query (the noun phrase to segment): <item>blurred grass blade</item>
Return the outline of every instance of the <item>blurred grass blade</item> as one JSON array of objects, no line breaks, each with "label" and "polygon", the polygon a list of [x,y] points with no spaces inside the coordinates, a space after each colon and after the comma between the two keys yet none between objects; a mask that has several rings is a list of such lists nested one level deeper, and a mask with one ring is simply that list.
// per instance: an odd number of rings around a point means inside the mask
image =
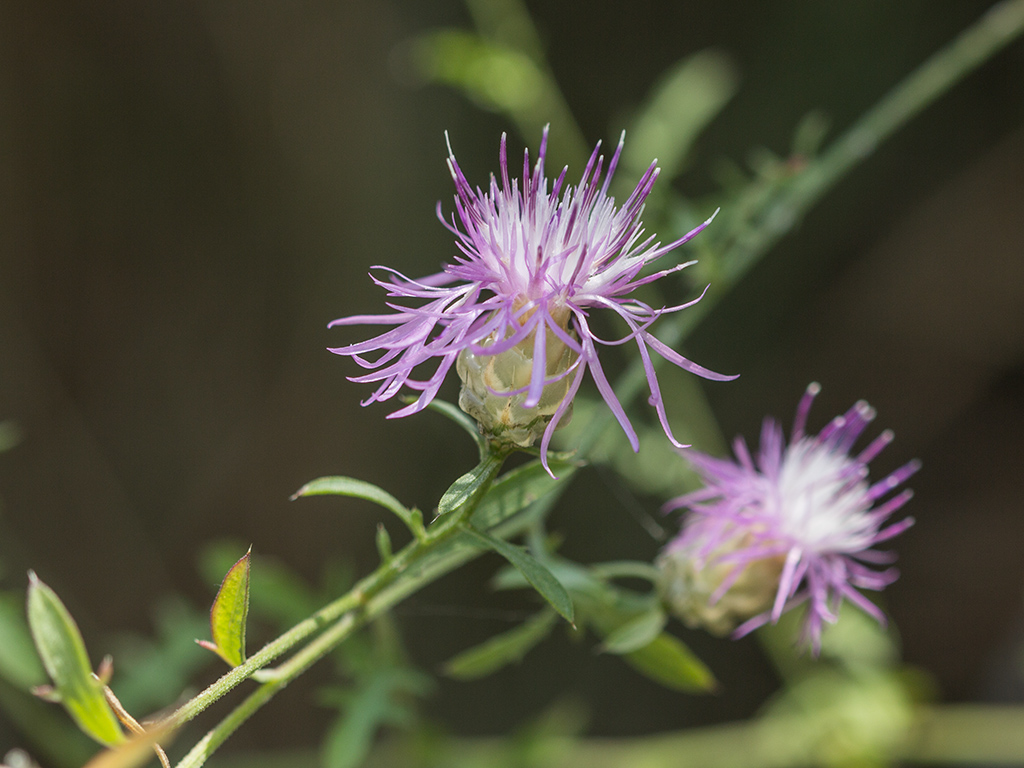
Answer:
[{"label": "blurred grass blade", "polygon": [[461,30],[443,29],[421,35],[399,50],[399,61],[419,80],[453,87],[461,91],[474,103],[487,110],[507,114],[524,137],[533,140],[545,125],[551,125],[553,130],[549,139],[549,157],[552,164],[583,168],[588,156],[588,146],[556,82],[537,52],[523,50],[510,40],[499,41]]},{"label": "blurred grass blade", "polygon": [[666,613],[658,607],[649,610],[628,621],[607,635],[600,651],[616,654],[625,654],[639,650],[656,639],[663,629],[667,621]]},{"label": "blurred grass blade", "polygon": [[669,69],[657,85],[627,132],[629,138],[624,148],[622,161],[631,176],[641,174],[655,157],[666,179],[671,179],[679,173],[694,141],[737,91],[738,77],[735,66],[724,53],[708,48],[682,60]]},{"label": "blurred grass blade", "polygon": [[200,645],[218,654],[233,668],[245,662],[246,652],[246,629],[249,606],[251,559],[251,546],[250,550],[231,567],[224,578],[211,608],[210,617],[211,636],[214,642],[198,641]]},{"label": "blurred grass blade", "polygon": [[531,107],[540,97],[545,85],[545,78],[529,56],[515,49],[487,41],[473,33],[450,29],[426,34],[416,40],[411,51],[413,67],[427,80],[454,86],[462,90],[477,104],[489,110],[511,112]]},{"label": "blurred grass blade", "polygon": [[83,732],[104,745],[118,744],[125,738],[116,717],[103,695],[103,685],[93,673],[83,639],[72,617],[55,593],[31,571],[27,605],[29,626],[38,653],[53,683],[55,699],[59,700]]},{"label": "blurred grass blade", "polygon": [[526,653],[548,636],[555,620],[555,613],[548,609],[535,615],[522,624],[507,632],[502,633],[457,655],[445,663],[442,670],[445,675],[460,680],[472,680],[484,677],[511,663],[520,661]]},{"label": "blurred grass blade", "polygon": [[640,649],[624,654],[623,658],[632,666],[647,677],[669,688],[685,692],[711,692],[717,688],[717,682],[711,672],[693,653],[690,649],[673,635],[663,632],[648,644]]},{"label": "blurred grass blade", "polygon": [[481,545],[493,550],[509,561],[556,611],[572,625],[574,621],[574,610],[572,601],[565,588],[550,571],[522,548],[472,528],[467,528],[466,532]]}]

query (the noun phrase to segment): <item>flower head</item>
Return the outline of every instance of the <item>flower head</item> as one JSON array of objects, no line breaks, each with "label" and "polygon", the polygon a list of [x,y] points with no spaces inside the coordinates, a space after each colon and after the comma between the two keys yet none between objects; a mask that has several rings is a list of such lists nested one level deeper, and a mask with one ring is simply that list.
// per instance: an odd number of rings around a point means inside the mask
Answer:
[{"label": "flower head", "polygon": [[[711,219],[666,246],[645,235],[639,216],[660,170],[652,163],[620,208],[608,191],[624,144],[621,138],[607,167],[597,144],[576,187],[566,183],[566,169],[551,183],[545,175],[546,129],[532,170],[528,150],[524,155],[522,180],[510,180],[504,134],[500,143],[500,178],[492,177],[486,191],[470,185],[449,148],[448,165],[455,187],[455,212],[449,223],[437,209],[442,222],[455,236],[459,254],[438,273],[416,281],[385,267],[375,267],[387,276],[371,278],[388,292],[392,314],[349,316],[330,325],[384,324],[395,327],[369,340],[330,350],[351,357],[370,372],[351,381],[380,383],[368,402],[388,400],[406,386],[421,393],[415,402],[389,415],[396,418],[422,410],[435,396],[450,368],[458,361],[465,383],[460,403],[491,433],[509,428],[514,442],[529,444],[540,435],[543,456],[554,430],[569,410],[587,369],[633,446],[638,447],[637,437],[599,362],[597,347],[634,341],[639,348],[654,405],[666,434],[672,439],[649,350],[695,374],[720,381],[735,378],[713,373],[681,356],[651,334],[649,328],[659,316],[691,306],[698,299],[675,306],[654,308],[629,295],[637,288],[690,265],[686,262],[652,274],[641,274],[645,267],[694,237]],[[629,331],[619,339],[604,340],[591,330],[590,311],[606,308],[620,317]],[[422,364],[437,363],[427,377],[414,379],[414,371]]]},{"label": "flower head", "polygon": [[811,384],[800,402],[788,447],[776,421],[765,420],[756,464],[742,438],[733,443],[737,462],[688,450],[685,454],[703,479],[706,487],[668,502],[666,509],[688,508],[682,533],[668,545],[659,560],[664,576],[663,590],[666,600],[687,623],[741,636],[800,604],[808,603],[801,638],[818,651],[823,622],[834,623],[844,598],[882,622],[883,614],[856,589],[880,590],[898,578],[895,568],[877,570],[871,566],[891,564],[894,555],[873,548],[908,528],[914,521],[909,517],[893,524],[886,521],[913,496],[909,489],[889,495],[919,468],[919,461],[911,461],[878,482],[868,483],[868,464],[894,437],[887,429],[858,454],[849,452],[876,412],[862,400],[831,421],[817,436],[804,434],[808,412],[820,386]]}]

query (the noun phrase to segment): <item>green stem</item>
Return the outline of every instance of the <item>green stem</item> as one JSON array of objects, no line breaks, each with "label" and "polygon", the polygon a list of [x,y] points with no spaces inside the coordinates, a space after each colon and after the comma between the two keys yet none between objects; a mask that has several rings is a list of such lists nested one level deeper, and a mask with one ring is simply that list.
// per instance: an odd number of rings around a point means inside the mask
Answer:
[{"label": "green stem", "polygon": [[[712,290],[701,302],[685,311],[659,323],[658,336],[673,349],[688,336],[727,291],[843,177],[856,165],[870,155],[880,144],[944,93],[1024,32],[1024,0],[1005,0],[991,8],[975,23],[925,62],[894,88],[782,189],[754,227],[729,247],[720,258],[721,267]],[[616,383],[615,392],[625,407],[641,393],[646,384],[646,373],[639,361],[635,361]],[[603,409],[591,421],[581,437],[580,454],[584,455],[596,442],[612,419],[611,413]],[[664,363],[661,357],[653,357],[656,368]]]},{"label": "green stem", "polygon": [[266,680],[225,718],[206,734],[178,764],[177,768],[198,768],[235,730],[285,686],[361,627],[404,597],[469,559],[480,551],[470,546],[454,549],[454,557],[430,558],[460,533],[499,472],[508,453],[497,449],[483,456],[479,465],[470,473],[478,478],[477,485],[459,507],[434,522],[424,537],[413,541],[353,587],[348,593],[293,628],[181,707],[167,721],[177,727],[191,719],[238,684],[271,661],[297,645],[318,629],[327,628],[271,673]]}]

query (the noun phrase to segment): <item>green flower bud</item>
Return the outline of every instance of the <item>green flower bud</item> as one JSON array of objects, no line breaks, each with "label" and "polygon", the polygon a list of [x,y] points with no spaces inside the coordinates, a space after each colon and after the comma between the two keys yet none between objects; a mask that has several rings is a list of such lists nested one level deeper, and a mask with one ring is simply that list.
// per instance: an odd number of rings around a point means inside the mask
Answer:
[{"label": "green flower bud", "polygon": [[[479,423],[483,433],[498,440],[522,447],[529,447],[542,435],[568,392],[572,377],[566,374],[577,358],[576,353],[550,331],[546,330],[547,336],[545,347],[545,376],[547,383],[537,404],[531,408],[524,407],[535,362],[533,358],[534,340],[532,335],[513,347],[495,355],[478,355],[467,349],[462,350],[457,360],[457,372],[463,382],[458,405]],[[572,416],[571,403],[560,418],[559,427],[566,425]],[[569,312],[565,311],[565,322],[569,320]]]}]

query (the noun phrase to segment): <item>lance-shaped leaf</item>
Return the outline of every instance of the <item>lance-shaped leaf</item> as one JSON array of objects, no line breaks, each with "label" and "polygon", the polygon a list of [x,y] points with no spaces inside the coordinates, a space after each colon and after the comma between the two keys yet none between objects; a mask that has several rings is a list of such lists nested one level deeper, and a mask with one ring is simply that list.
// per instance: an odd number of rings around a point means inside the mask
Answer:
[{"label": "lance-shaped leaf", "polygon": [[122,742],[125,738],[114,713],[105,699],[103,692],[104,683],[94,675],[82,637],[72,617],[55,593],[31,571],[27,605],[27,614],[32,637],[44,667],[53,682],[53,691],[45,696],[60,702],[83,732],[100,743],[108,746]]},{"label": "lance-shaped leaf", "polygon": [[217,653],[232,667],[242,664],[245,660],[247,619],[249,606],[250,570],[251,549],[236,562],[226,574],[211,608],[210,617],[211,634],[213,641],[196,641],[202,646]]},{"label": "lance-shaped leaf", "polygon": [[622,655],[624,659],[632,666],[647,677],[669,688],[686,692],[706,692],[716,690],[717,682],[711,672],[689,648],[674,636],[668,633],[663,632],[642,648]]},{"label": "lance-shaped leaf", "polygon": [[438,516],[443,516],[487,493],[495,476],[500,469],[504,457],[492,454],[484,457],[477,466],[457,479],[444,493],[438,503]]},{"label": "lance-shaped leaf", "polygon": [[538,459],[508,472],[496,480],[480,502],[471,519],[473,526],[481,530],[487,530],[511,517],[540,499],[545,497],[560,487],[564,487],[577,468],[577,464],[555,460],[550,461],[550,467],[559,479],[552,478],[544,468]]},{"label": "lance-shaped leaf", "polygon": [[323,495],[338,495],[364,499],[375,503],[392,512],[401,519],[414,535],[419,536],[423,531],[422,521],[418,514],[402,505],[395,497],[377,486],[361,480],[343,476],[327,476],[311,481],[298,490],[291,498],[295,499],[306,496]]},{"label": "lance-shaped leaf", "polygon": [[443,671],[445,675],[461,680],[471,680],[484,677],[511,663],[520,661],[526,654],[549,634],[555,619],[555,614],[549,610],[544,610],[513,629],[493,637],[484,642],[457,655],[444,664]]},{"label": "lance-shaped leaf", "polygon": [[479,544],[498,553],[519,571],[523,576],[552,607],[572,625],[574,621],[574,610],[572,601],[565,588],[550,571],[522,548],[472,528],[467,528],[466,533]]}]

